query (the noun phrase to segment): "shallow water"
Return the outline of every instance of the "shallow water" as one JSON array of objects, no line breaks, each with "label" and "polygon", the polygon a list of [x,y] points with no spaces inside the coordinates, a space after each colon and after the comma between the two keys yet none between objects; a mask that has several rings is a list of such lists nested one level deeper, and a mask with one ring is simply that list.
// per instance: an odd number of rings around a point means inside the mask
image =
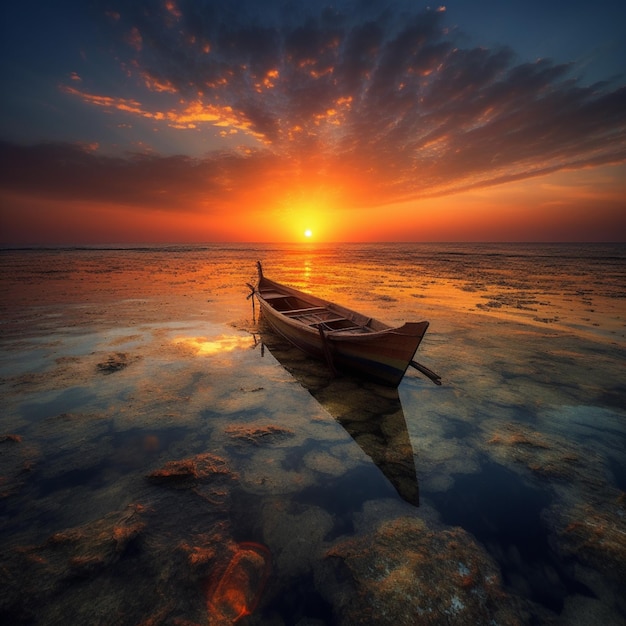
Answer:
[{"label": "shallow water", "polygon": [[[622,590],[626,574],[626,247],[622,245],[357,244],[312,246],[230,245],[0,251],[0,379],[3,407],[0,430],[0,568],[6,580],[0,591],[0,615],[7,624],[63,624],[70,618],[83,624],[255,624],[620,623],[626,619]],[[410,371],[396,392],[347,377],[332,380],[326,370],[272,336],[253,315],[246,282],[255,282],[255,260],[263,260],[266,275],[349,306],[391,324],[427,318],[432,324],[415,358],[443,376],[441,387]]]}]

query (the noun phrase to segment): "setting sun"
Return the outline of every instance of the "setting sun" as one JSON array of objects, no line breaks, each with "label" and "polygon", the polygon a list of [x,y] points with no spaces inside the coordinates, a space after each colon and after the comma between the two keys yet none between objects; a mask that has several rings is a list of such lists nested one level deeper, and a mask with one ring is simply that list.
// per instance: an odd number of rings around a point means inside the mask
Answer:
[{"label": "setting sun", "polygon": [[312,237],[312,231],[309,229],[308,229],[304,231],[304,236],[308,238]]}]

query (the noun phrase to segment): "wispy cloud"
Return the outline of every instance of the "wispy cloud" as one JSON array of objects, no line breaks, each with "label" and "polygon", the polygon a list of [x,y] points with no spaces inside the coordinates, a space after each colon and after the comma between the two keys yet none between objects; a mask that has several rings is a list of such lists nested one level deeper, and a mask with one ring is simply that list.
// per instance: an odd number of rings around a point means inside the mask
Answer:
[{"label": "wispy cloud", "polygon": [[[257,185],[260,192],[283,184],[306,186],[312,180],[335,190],[344,206],[363,207],[450,193],[564,170],[626,161],[626,89],[605,84],[585,85],[575,77],[576,67],[547,60],[520,61],[509,48],[464,47],[445,9],[414,11],[410,2],[351,1],[335,3],[332,8],[317,3],[225,2],[214,0],[172,0],[156,4],[109,2],[102,16],[116,34],[116,56],[145,93],[129,99],[91,90],[83,71],[81,87],[65,85],[62,90],[91,106],[177,128],[202,132],[209,126],[219,126],[224,133],[240,133],[256,141],[256,150],[214,153],[203,158],[128,155],[118,159],[83,154],[80,166],[115,169],[120,189],[107,188],[85,172],[100,194],[126,196],[145,202],[179,193],[213,193],[216,200],[234,201]],[[66,145],[32,148],[31,158],[61,159],[51,167],[62,179],[60,161],[76,157],[83,149]],[[41,185],[59,185],[51,176],[42,177]],[[160,197],[153,190],[157,170]]]},{"label": "wispy cloud", "polygon": [[[180,106],[166,110],[154,110],[134,99],[93,94],[70,86],[62,85],[61,90],[66,93],[78,97],[86,103],[103,108],[110,112],[116,112],[133,115],[159,122],[165,122],[169,127],[182,129],[195,128],[200,124],[208,123],[218,126],[228,126],[255,135],[248,120],[237,115],[230,106],[218,106],[204,102],[200,99],[185,101]],[[160,92],[168,91],[176,93],[174,89],[166,83],[158,83],[149,77],[145,82],[152,90]]]}]

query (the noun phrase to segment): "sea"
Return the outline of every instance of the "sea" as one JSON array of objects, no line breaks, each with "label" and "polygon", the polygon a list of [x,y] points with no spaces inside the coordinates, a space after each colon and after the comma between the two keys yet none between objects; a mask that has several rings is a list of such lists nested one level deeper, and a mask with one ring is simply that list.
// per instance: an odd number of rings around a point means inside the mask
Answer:
[{"label": "sea", "polygon": [[[626,624],[626,244],[419,243],[307,244],[122,245],[0,249],[0,620],[3,624],[320,626],[324,625],[547,624]],[[430,327],[414,359],[442,377],[440,386],[410,367],[397,391],[330,370],[271,333],[251,296],[259,260],[268,277],[352,308],[391,325],[428,319]]]}]

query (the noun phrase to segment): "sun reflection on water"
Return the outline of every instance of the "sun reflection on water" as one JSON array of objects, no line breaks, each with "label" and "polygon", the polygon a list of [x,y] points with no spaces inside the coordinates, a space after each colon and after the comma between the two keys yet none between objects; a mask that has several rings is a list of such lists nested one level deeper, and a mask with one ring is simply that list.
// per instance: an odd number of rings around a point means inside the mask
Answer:
[{"label": "sun reflection on water", "polygon": [[194,352],[200,356],[204,356],[230,352],[237,350],[251,347],[253,344],[252,338],[248,335],[226,335],[224,334],[219,336],[210,338],[202,337],[181,337],[177,338],[172,342],[176,345],[182,346]]}]

